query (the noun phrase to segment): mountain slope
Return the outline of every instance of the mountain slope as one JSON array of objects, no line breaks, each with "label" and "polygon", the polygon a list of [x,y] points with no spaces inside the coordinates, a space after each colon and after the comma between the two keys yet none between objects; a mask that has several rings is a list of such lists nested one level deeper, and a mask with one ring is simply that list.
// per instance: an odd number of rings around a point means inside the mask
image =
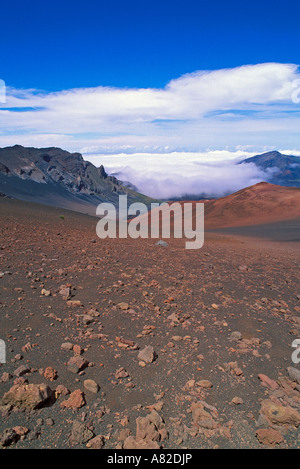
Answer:
[{"label": "mountain slope", "polygon": [[282,187],[264,182],[248,187],[228,196],[206,202],[205,207],[205,228],[218,228],[240,226],[249,226],[264,223],[271,223],[286,220],[300,220],[300,189],[292,187]]},{"label": "mountain slope", "polygon": [[81,154],[68,152],[58,148],[27,148],[18,145],[0,149],[0,192],[22,200],[32,201],[88,213],[95,214],[95,207],[101,202],[111,202],[117,204],[119,194],[126,194],[130,203],[137,201],[148,203],[152,200],[140,194],[123,185],[114,176],[108,176],[102,165],[98,168],[91,163],[84,160]]},{"label": "mountain slope", "polygon": [[300,187],[300,157],[281,154],[279,151],[274,151],[248,158],[238,164],[245,164],[252,163],[254,164],[268,173],[268,181],[274,184],[285,186],[289,186]]}]

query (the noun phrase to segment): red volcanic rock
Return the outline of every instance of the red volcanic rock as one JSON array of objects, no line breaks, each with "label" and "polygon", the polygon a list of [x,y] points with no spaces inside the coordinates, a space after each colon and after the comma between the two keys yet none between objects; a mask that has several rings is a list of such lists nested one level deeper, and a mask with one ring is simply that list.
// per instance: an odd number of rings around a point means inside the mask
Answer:
[{"label": "red volcanic rock", "polygon": [[52,367],[48,367],[45,369],[44,376],[45,378],[51,381],[53,381],[57,379],[58,375],[56,370]]},{"label": "red volcanic rock", "polygon": [[73,357],[72,357],[67,364],[68,370],[72,372],[73,373],[77,373],[81,371],[88,366],[88,361],[82,357],[77,355]]},{"label": "red volcanic rock", "polygon": [[35,384],[27,384],[25,385],[15,385],[3,396],[2,401],[2,405],[12,405],[10,406],[23,409],[30,410],[36,409],[42,406],[47,400],[51,398],[52,394],[52,390],[48,386],[44,384],[35,385]]},{"label": "red volcanic rock", "polygon": [[268,446],[272,447],[283,442],[285,440],[284,439],[280,432],[276,430],[272,429],[260,429],[256,431],[256,435],[259,442]]},{"label": "red volcanic rock", "polygon": [[263,401],[262,400],[260,413],[268,419],[272,424],[279,425],[284,425],[284,424],[293,426],[298,427],[300,424],[300,413],[295,409],[287,405],[285,406],[267,399]]},{"label": "red volcanic rock", "polygon": [[278,384],[275,381],[271,379],[267,376],[263,374],[259,374],[258,377],[261,380],[262,384],[262,385],[274,390],[279,388]]},{"label": "red volcanic rock", "polygon": [[65,408],[74,409],[78,409],[84,406],[85,405],[85,401],[84,394],[81,390],[78,389],[71,393],[69,399],[66,400],[61,403],[61,407]]}]

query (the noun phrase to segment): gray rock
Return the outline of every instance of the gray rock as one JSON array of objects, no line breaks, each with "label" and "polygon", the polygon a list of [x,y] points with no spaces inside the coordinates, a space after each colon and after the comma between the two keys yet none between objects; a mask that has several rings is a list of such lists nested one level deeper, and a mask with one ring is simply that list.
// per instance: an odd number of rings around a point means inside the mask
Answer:
[{"label": "gray rock", "polygon": [[287,370],[290,377],[293,381],[300,385],[300,370],[297,369],[293,367],[288,367]]},{"label": "gray rock", "polygon": [[78,421],[74,421],[72,427],[72,429],[70,439],[70,444],[73,446],[87,443],[90,440],[94,437],[94,433],[85,425],[82,423]]},{"label": "gray rock", "polygon": [[100,388],[98,384],[93,380],[92,379],[88,379],[84,381],[84,385],[85,389],[86,389],[91,392],[95,394],[97,394]]},{"label": "gray rock", "polygon": [[229,338],[230,341],[238,341],[242,340],[242,336],[241,332],[237,331],[233,331],[235,332],[232,332]]},{"label": "gray rock", "polygon": [[18,377],[20,377],[24,375],[25,374],[30,372],[30,368],[26,367],[28,366],[22,365],[20,366],[14,371],[14,375]]},{"label": "gray rock", "polygon": [[160,240],[155,244],[163,247],[167,247],[168,245],[168,243],[162,240]]},{"label": "gray rock", "polygon": [[141,360],[147,363],[151,363],[154,362],[157,357],[157,356],[153,348],[154,347],[147,345],[144,349],[139,352],[138,357]]},{"label": "gray rock", "polygon": [[59,293],[62,297],[65,300],[69,300],[71,297],[71,287],[66,285],[61,285],[59,288]]},{"label": "gray rock", "polygon": [[67,343],[63,343],[61,346],[61,349],[65,351],[69,351],[73,349],[73,344],[68,342],[65,342]]},{"label": "gray rock", "polygon": [[80,356],[75,356],[71,358],[67,364],[68,370],[75,374],[78,373],[88,366],[88,361],[82,357]]}]

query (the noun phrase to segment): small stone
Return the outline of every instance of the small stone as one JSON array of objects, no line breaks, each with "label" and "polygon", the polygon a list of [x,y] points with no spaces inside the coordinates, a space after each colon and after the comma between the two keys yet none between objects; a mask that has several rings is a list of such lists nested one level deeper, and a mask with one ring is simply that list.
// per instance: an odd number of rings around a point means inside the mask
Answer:
[{"label": "small stone", "polygon": [[84,406],[85,405],[85,401],[84,394],[81,390],[78,389],[73,392],[70,395],[69,399],[66,400],[60,403],[61,407],[71,409],[78,409]]},{"label": "small stone", "polygon": [[139,352],[138,356],[139,360],[143,361],[146,363],[151,363],[155,361],[157,357],[157,355],[152,346],[149,345]]},{"label": "small stone", "polygon": [[278,384],[273,380],[271,379],[267,376],[263,374],[259,374],[258,377],[261,381],[263,386],[267,387],[270,389],[275,390],[279,388]]},{"label": "small stone", "polygon": [[168,245],[168,243],[162,240],[160,240],[156,243],[154,244],[160,246],[164,247],[167,247]]},{"label": "small stone", "polygon": [[233,331],[235,332],[232,332],[229,338],[230,341],[238,341],[242,340],[242,336],[241,332],[237,331]]},{"label": "small stone", "polygon": [[101,449],[103,448],[105,444],[105,440],[103,436],[101,435],[99,435],[93,438],[88,442],[86,446],[87,448],[96,449]]},{"label": "small stone", "polygon": [[67,285],[61,285],[59,288],[59,294],[62,296],[63,300],[69,300],[71,297],[71,287]]},{"label": "small stone", "polygon": [[82,305],[81,301],[77,300],[68,300],[66,304],[71,307],[81,307]]},{"label": "small stone", "polygon": [[73,348],[73,344],[68,342],[65,342],[67,343],[63,343],[61,346],[61,349],[67,351],[71,351]]},{"label": "small stone", "polygon": [[197,382],[196,381],[196,385],[207,389],[213,387],[213,384],[208,380],[201,380]]},{"label": "small stone", "polygon": [[0,380],[1,383],[6,383],[13,378],[13,376],[7,372],[4,372],[1,377]]},{"label": "small stone", "polygon": [[295,368],[296,367],[288,367],[287,370],[290,377],[292,381],[293,381],[300,385],[300,370]]},{"label": "small stone", "polygon": [[82,322],[84,325],[88,325],[94,322],[94,318],[91,316],[87,314],[83,314],[85,315],[82,315]]},{"label": "small stone", "polygon": [[19,366],[14,372],[14,375],[18,377],[20,377],[24,375],[25,374],[30,373],[30,368],[24,365]]},{"label": "small stone", "polygon": [[82,423],[78,421],[74,421],[72,427],[71,435],[69,440],[71,445],[74,446],[87,443],[90,440],[94,437],[93,433],[87,426]]},{"label": "small stone", "polygon": [[89,379],[84,381],[84,385],[85,389],[86,389],[91,392],[95,394],[97,394],[100,388],[98,384],[93,380],[91,379]]},{"label": "small stone", "polygon": [[243,399],[239,397],[235,396],[232,400],[231,403],[235,405],[239,405],[243,404]]},{"label": "small stone", "polygon": [[124,378],[129,377],[129,373],[127,373],[127,371],[122,367],[120,368],[116,371],[115,376],[116,379],[120,379]]},{"label": "small stone", "polygon": [[22,426],[15,426],[17,427],[13,427],[13,429],[20,437],[24,436],[28,434],[30,430],[26,427]]},{"label": "small stone", "polygon": [[73,351],[75,355],[80,355],[82,354],[84,350],[78,345],[74,345],[73,347]]},{"label": "small stone", "polygon": [[52,367],[48,367],[45,369],[44,376],[44,377],[50,381],[53,381],[57,379],[58,375],[56,370]]},{"label": "small stone", "polygon": [[122,310],[127,310],[129,309],[129,305],[127,303],[123,302],[119,303],[117,306]]},{"label": "small stone", "polygon": [[68,370],[75,374],[78,373],[84,369],[88,366],[88,361],[82,357],[80,356],[73,356],[75,357],[71,357],[67,364]]},{"label": "small stone", "polygon": [[58,385],[55,391],[56,395],[59,396],[57,395],[62,395],[66,396],[66,395],[70,394],[70,392],[66,387],[62,385]]}]

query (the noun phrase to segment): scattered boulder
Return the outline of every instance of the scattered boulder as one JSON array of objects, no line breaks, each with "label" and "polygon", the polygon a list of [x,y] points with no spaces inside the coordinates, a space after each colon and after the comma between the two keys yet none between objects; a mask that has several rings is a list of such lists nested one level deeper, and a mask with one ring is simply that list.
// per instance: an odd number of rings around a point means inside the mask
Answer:
[{"label": "scattered boulder", "polygon": [[69,300],[71,297],[71,286],[69,285],[61,285],[59,288],[59,293],[62,297],[63,300]]},{"label": "scattered boulder", "polygon": [[116,371],[115,376],[116,379],[120,379],[124,378],[129,377],[129,373],[125,370],[126,369],[122,367],[120,368]]},{"label": "scattered boulder", "polygon": [[293,381],[300,385],[300,370],[295,368],[296,367],[288,367],[287,370],[290,377],[292,381]]},{"label": "scattered boulder", "polygon": [[55,381],[57,379],[58,375],[56,370],[52,367],[48,367],[45,369],[44,376],[44,377],[50,381]]},{"label": "scattered boulder", "polygon": [[230,341],[238,341],[242,340],[242,336],[241,332],[237,331],[233,331],[235,332],[232,332],[229,338]]},{"label": "scattered boulder", "polygon": [[204,405],[200,402],[196,402],[198,403],[192,403],[190,409],[192,413],[193,421],[193,426],[198,427],[200,427],[211,430],[217,428],[218,426],[217,422],[215,421],[213,417],[209,412],[205,410]]},{"label": "scattered boulder", "polygon": [[65,351],[71,351],[73,348],[73,344],[68,342],[65,342],[67,343],[64,343],[61,345],[61,349]]},{"label": "scattered boulder", "polygon": [[271,424],[280,425],[284,424],[291,425],[297,427],[300,425],[300,413],[295,409],[289,406],[290,405],[284,406],[279,403],[271,401],[270,399],[262,400],[260,412]]},{"label": "scattered boulder", "polygon": [[196,381],[196,385],[200,387],[206,389],[208,389],[214,386],[213,385],[209,380],[201,380],[197,382]]},{"label": "scattered boulder", "polygon": [[262,385],[269,388],[270,389],[275,390],[279,388],[278,384],[273,380],[271,379],[267,376],[263,374],[259,374],[258,377],[261,381]]},{"label": "scattered boulder", "polygon": [[68,399],[60,403],[61,407],[69,409],[78,409],[84,406],[86,402],[85,401],[84,393],[80,390],[78,389],[71,393]]},{"label": "scattered boulder", "polygon": [[3,396],[2,401],[2,405],[8,405],[22,409],[31,410],[39,408],[43,406],[53,395],[53,393],[49,386],[42,384],[37,385],[33,384],[25,384],[21,385],[15,385]]},{"label": "scattered boulder", "polygon": [[128,303],[122,302],[117,305],[121,310],[128,310],[129,308],[129,307]]},{"label": "scattered boulder", "polygon": [[161,416],[154,410],[145,417],[138,417],[136,420],[136,437],[128,436],[125,440],[123,445],[123,449],[160,449],[162,441],[168,438],[168,433],[165,428],[164,422]]},{"label": "scattered boulder", "polygon": [[88,379],[84,381],[84,385],[85,389],[86,389],[91,392],[95,394],[97,394],[100,388],[98,384],[93,380],[92,379]]},{"label": "scattered boulder", "polygon": [[105,444],[105,440],[103,436],[102,435],[98,435],[90,440],[89,441],[86,446],[87,448],[96,449],[101,449],[103,448]]},{"label": "scattered boulder", "polygon": [[72,447],[73,446],[74,446],[87,443],[90,440],[94,437],[94,433],[85,425],[82,423],[78,421],[74,421],[72,427],[72,429],[69,441]]},{"label": "scattered boulder", "polygon": [[235,405],[239,405],[243,404],[243,399],[237,396],[236,396],[232,399],[231,403]]},{"label": "scattered boulder", "polygon": [[6,383],[14,377],[9,373],[8,372],[4,372],[1,377],[0,380],[1,383]]},{"label": "scattered boulder", "polygon": [[23,365],[19,366],[14,372],[14,375],[18,377],[20,377],[24,375],[25,374],[30,373],[30,369],[29,367],[25,365]]},{"label": "scattered boulder", "polygon": [[256,436],[259,442],[265,445],[272,447],[281,443],[285,440],[284,439],[282,435],[279,431],[273,429],[267,428],[263,428],[256,431]]},{"label": "scattered boulder", "polygon": [[67,364],[68,370],[75,374],[78,373],[84,369],[88,366],[88,361],[82,357],[77,355],[72,357],[71,358]]},{"label": "scattered boulder", "polygon": [[152,346],[149,345],[139,352],[138,357],[138,358],[146,363],[151,363],[155,361],[157,357],[157,355]]}]

